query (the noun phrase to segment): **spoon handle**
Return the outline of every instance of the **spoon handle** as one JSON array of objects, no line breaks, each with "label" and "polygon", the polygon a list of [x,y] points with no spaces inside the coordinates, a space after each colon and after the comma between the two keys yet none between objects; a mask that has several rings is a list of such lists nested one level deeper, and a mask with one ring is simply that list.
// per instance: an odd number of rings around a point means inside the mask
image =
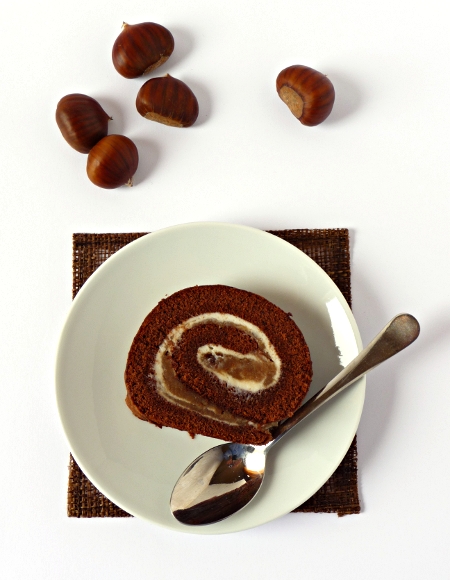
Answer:
[{"label": "spoon handle", "polygon": [[410,314],[399,314],[390,321],[368,346],[364,349],[334,378],[320,391],[297,410],[294,415],[272,430],[273,441],[267,447],[274,445],[284,434],[328,400],[344,389],[370,370],[407,347],[418,337],[420,330],[419,322]]}]

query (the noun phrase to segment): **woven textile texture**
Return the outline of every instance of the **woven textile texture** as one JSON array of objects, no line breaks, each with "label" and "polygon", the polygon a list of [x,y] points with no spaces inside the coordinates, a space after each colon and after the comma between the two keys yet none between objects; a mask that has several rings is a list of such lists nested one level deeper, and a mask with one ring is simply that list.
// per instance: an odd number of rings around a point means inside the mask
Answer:
[{"label": "woven textile texture", "polygon": [[[333,279],[351,307],[351,291],[349,237],[347,229],[293,229],[268,232],[287,241],[310,256]],[[356,437],[339,467],[326,483],[306,502],[293,511],[297,512],[335,513],[339,516],[360,513],[357,472],[357,446]],[[130,242],[146,234],[143,233],[106,234],[73,234],[73,298],[87,279],[106,259]],[[68,517],[131,517],[127,513],[106,498],[89,480],[83,473],[72,456],[70,456],[67,504]]]}]

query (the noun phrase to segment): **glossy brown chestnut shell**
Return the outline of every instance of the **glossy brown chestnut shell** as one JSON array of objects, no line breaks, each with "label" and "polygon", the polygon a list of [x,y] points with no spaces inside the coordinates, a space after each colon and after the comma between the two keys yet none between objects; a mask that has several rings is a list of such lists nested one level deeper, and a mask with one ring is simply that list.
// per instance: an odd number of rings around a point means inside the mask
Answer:
[{"label": "glossy brown chestnut shell", "polygon": [[110,135],[105,137],[94,146],[88,155],[87,166],[87,173],[90,180],[96,185],[102,188],[109,189],[113,189],[125,185],[131,186],[133,176],[137,169],[139,160],[138,151],[132,140],[122,135]]},{"label": "glossy brown chestnut shell", "polygon": [[163,64],[170,56],[174,49],[174,39],[169,30],[159,24],[150,22],[140,23],[141,24],[129,25],[124,22],[122,31],[114,43],[112,53],[112,58],[114,66],[119,73],[126,78],[136,78],[153,70]]},{"label": "glossy brown chestnut shell", "polygon": [[145,118],[174,127],[188,127],[194,124],[197,119],[199,112],[198,102],[192,90],[183,82],[168,75],[163,77],[153,78],[147,81],[141,88],[138,93],[136,101],[136,107],[139,113]]},{"label": "glossy brown chestnut shell", "polygon": [[57,106],[56,113],[56,121],[61,132],[66,141],[76,150],[81,153],[88,153],[97,142],[107,135],[108,131],[108,121],[111,119],[96,100],[86,95],[76,93],[67,95],[60,100]]},{"label": "glossy brown chestnut shell", "polygon": [[335,93],[333,85],[329,79],[321,73],[309,67],[301,65],[293,65],[280,72],[276,81],[276,88],[279,95],[294,115],[299,119],[301,123],[307,126],[314,126],[320,124],[328,117],[332,110],[335,98]]}]

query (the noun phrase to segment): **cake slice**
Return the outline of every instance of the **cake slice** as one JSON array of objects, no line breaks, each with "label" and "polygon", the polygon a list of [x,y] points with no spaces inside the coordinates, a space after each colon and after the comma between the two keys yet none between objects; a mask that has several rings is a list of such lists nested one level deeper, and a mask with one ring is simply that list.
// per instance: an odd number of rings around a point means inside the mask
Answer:
[{"label": "cake slice", "polygon": [[289,314],[258,294],[223,285],[209,285],[186,288],[160,301],[144,320],[134,339],[129,352],[125,374],[125,381],[127,392],[126,403],[137,417],[161,427],[168,427],[225,440],[254,444],[264,444],[271,440],[271,429],[281,421],[291,416],[300,405],[308,390],[312,375],[310,353],[302,333]]}]

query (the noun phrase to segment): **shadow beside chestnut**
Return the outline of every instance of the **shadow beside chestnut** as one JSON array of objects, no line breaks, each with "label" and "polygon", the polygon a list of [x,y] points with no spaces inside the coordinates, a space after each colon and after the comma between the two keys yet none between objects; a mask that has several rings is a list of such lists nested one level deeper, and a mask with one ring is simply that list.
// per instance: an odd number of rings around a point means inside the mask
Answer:
[{"label": "shadow beside chestnut", "polygon": [[123,113],[119,104],[108,96],[100,95],[95,95],[94,98],[100,103],[102,107],[105,111],[111,118],[108,125],[108,133],[120,134],[124,134],[126,131],[124,123],[124,118]]},{"label": "shadow beside chestnut", "polygon": [[327,75],[333,83],[335,89],[336,97],[332,112],[327,120],[327,124],[338,123],[355,113],[361,106],[365,98],[363,91],[352,79],[344,75],[340,72],[336,72],[332,70],[327,70]]},{"label": "shadow beside chestnut", "polygon": [[144,138],[137,137],[133,137],[133,141],[136,145],[139,153],[139,164],[133,179],[133,187],[138,186],[150,176],[154,170],[161,156],[161,150],[157,143]]}]

